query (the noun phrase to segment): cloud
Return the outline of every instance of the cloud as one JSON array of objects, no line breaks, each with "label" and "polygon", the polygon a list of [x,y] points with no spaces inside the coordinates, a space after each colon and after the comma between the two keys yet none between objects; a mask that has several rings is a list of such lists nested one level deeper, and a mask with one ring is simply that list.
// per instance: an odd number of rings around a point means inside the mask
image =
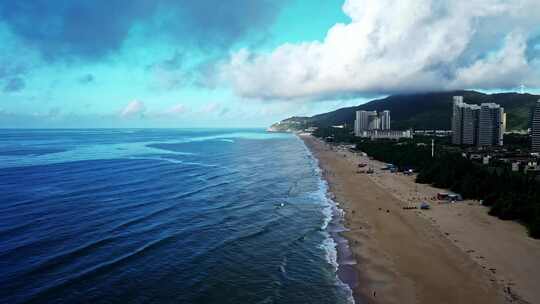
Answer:
[{"label": "cloud", "polygon": [[158,69],[153,70],[151,76],[150,84],[149,85],[151,89],[160,90],[172,90],[180,88],[185,84],[186,80],[184,75],[182,71],[171,71],[160,68],[156,68]]},{"label": "cloud", "polygon": [[179,116],[189,112],[190,110],[190,108],[182,104],[178,104],[174,105],[165,111],[164,114],[167,116]]},{"label": "cloud", "polygon": [[[232,111],[231,107],[226,106],[223,104],[215,102],[211,102],[201,106],[197,112],[197,113],[210,117],[210,116],[222,118],[231,113],[232,113]],[[239,114],[239,112],[235,110],[235,114]]]},{"label": "cloud", "polygon": [[59,117],[62,113],[62,109],[59,107],[52,107],[54,108],[50,108],[48,113],[48,117],[54,119]]},{"label": "cloud", "polygon": [[200,108],[199,112],[202,113],[206,114],[210,114],[218,112],[221,108],[221,105],[217,103],[208,103]]},{"label": "cloud", "polygon": [[219,56],[206,54],[207,56],[193,60],[187,64],[186,54],[177,50],[172,56],[164,60],[159,61],[147,66],[146,69],[150,76],[150,88],[156,90],[173,90],[188,86],[194,86],[199,88],[212,89],[217,86],[217,80],[214,76],[216,72],[216,68],[220,62]]},{"label": "cloud", "polygon": [[183,61],[184,55],[179,52],[175,52],[172,57],[155,63],[150,65],[146,67],[146,69],[150,75],[150,88],[158,90],[171,90],[179,88],[187,81],[185,73],[182,69],[183,65]]},{"label": "cloud", "polygon": [[25,87],[26,85],[24,79],[23,79],[19,77],[15,77],[7,80],[7,81],[3,88],[3,92],[8,93],[12,93],[22,91]]},{"label": "cloud", "polygon": [[352,19],[348,24],[339,23],[330,28],[324,40],[282,45],[269,53],[258,53],[245,49],[236,52],[219,67],[218,79],[221,84],[232,86],[237,95],[248,98],[269,99],[333,99],[368,95],[469,88],[512,88],[523,82],[531,86],[539,86],[540,60],[530,58],[531,51],[527,41],[540,27],[540,2],[536,0],[471,0],[467,1],[433,0],[404,0],[399,2],[391,0],[346,0],[343,6],[343,12]]},{"label": "cloud", "polygon": [[120,114],[121,117],[126,118],[131,118],[137,116],[138,116],[142,117],[146,111],[146,107],[144,103],[140,101],[136,100],[133,100],[124,107]]},{"label": "cloud", "polygon": [[192,40],[197,46],[207,49],[216,47],[226,49],[238,41],[252,35],[255,40],[261,39],[260,34],[264,35],[266,29],[275,19],[282,6],[287,1],[281,0],[230,0],[226,1],[218,0],[200,0],[183,2],[175,8],[175,14],[170,14],[171,20],[183,20],[182,25],[173,28],[175,34],[182,34]]},{"label": "cloud", "polygon": [[38,49],[48,59],[61,59],[71,55],[84,58],[97,58],[107,54],[112,50],[119,48],[136,20],[155,10],[156,6],[153,1],[123,1],[119,0],[113,1],[100,0],[90,1],[61,1],[36,0],[32,1],[0,1],[0,19],[6,23],[13,32],[27,42],[30,46]]},{"label": "cloud", "polygon": [[147,68],[150,70],[157,68],[163,69],[166,70],[177,70],[182,68],[185,58],[185,54],[177,50],[174,53],[170,58],[161,61],[151,65]]},{"label": "cloud", "polygon": [[528,59],[530,60],[534,60],[540,58],[540,33],[539,35],[528,40],[526,44],[527,44],[527,51],[526,49]]},{"label": "cloud", "polygon": [[219,116],[224,116],[230,112],[231,110],[230,108],[226,107],[222,108],[219,112]]},{"label": "cloud", "polygon": [[201,88],[210,89],[215,87],[215,79],[211,79],[211,75],[214,75],[216,66],[219,62],[216,56],[210,56],[199,59],[192,60],[189,64],[185,63],[186,54],[177,50],[171,57],[154,63],[147,66],[145,70],[149,73],[150,79],[149,88],[156,90],[173,90],[188,86],[193,86]]},{"label": "cloud", "polygon": [[95,77],[94,75],[89,73],[82,76],[78,79],[78,82],[82,84],[87,84],[91,83],[95,81]]},{"label": "cloud", "polygon": [[259,36],[275,18],[284,0],[232,0],[226,1],[218,0],[178,1],[156,0],[98,0],[88,1],[82,0],[62,1],[35,0],[31,1],[0,1],[0,23],[4,23],[10,30],[30,47],[36,49],[48,60],[82,59],[91,60],[100,59],[121,48],[128,37],[135,32],[148,37],[161,38],[165,37],[170,41],[189,48],[198,47],[206,50],[226,49],[238,41],[251,36]]},{"label": "cloud", "polygon": [[[489,55],[485,58],[477,60],[472,65],[457,69],[452,87],[460,87],[473,88],[478,87],[507,88],[516,87],[523,82],[532,85],[538,84],[539,78],[533,76],[535,73],[531,69],[525,55],[526,49],[526,42],[524,36],[520,34],[510,34],[506,39],[505,43],[503,48],[497,52]],[[521,82],[516,82],[516,80],[521,80]]]},{"label": "cloud", "polygon": [[0,79],[24,75],[28,70],[27,66],[23,64],[12,61],[17,61],[16,59],[12,58],[2,58],[0,62]]}]

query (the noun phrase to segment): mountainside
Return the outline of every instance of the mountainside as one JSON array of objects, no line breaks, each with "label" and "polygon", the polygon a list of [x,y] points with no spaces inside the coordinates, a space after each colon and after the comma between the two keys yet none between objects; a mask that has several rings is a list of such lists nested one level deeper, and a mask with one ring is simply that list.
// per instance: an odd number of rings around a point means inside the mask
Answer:
[{"label": "mountainside", "polygon": [[450,92],[427,93],[404,95],[395,95],[382,99],[374,100],[360,106],[343,108],[330,112],[309,117],[292,117],[283,121],[289,126],[317,126],[322,127],[345,124],[354,126],[355,112],[359,110],[391,110],[392,129],[438,129],[449,130],[451,126],[452,104],[452,97],[457,95],[464,96],[465,103],[478,104],[489,102],[497,103],[504,107],[507,114],[507,130],[521,130],[529,128],[529,118],[531,109],[540,98],[538,95],[511,93],[487,94],[474,91],[454,91]]}]

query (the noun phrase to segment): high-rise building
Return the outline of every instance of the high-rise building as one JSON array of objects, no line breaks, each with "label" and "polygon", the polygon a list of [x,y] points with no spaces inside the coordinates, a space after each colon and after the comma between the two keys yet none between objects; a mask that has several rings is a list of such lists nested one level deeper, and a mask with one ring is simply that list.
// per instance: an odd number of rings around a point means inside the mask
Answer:
[{"label": "high-rise building", "polygon": [[477,141],[478,119],[478,112],[480,108],[479,106],[465,103],[462,96],[454,96],[453,101],[452,132],[453,130],[452,142],[453,144],[462,145],[474,145]]},{"label": "high-rise building", "polygon": [[507,129],[506,130],[507,122],[507,116],[505,111],[504,113],[504,108],[501,107],[500,109],[501,113],[501,119],[500,126],[501,128],[499,132],[499,146],[503,146],[504,144],[504,135]]},{"label": "high-rise building", "polygon": [[503,141],[505,121],[505,116],[504,109],[498,105],[493,103],[483,103],[480,107],[479,118],[478,141],[479,146],[503,145]]},{"label": "high-rise building", "polygon": [[361,115],[360,111],[356,111],[356,115],[354,123],[354,132],[355,136],[359,136],[358,135],[361,129],[360,126],[360,120],[361,118],[360,113]]},{"label": "high-rise building", "polygon": [[480,106],[465,103],[462,96],[454,96],[453,101],[452,132],[453,130],[452,141],[453,144],[462,145],[477,145],[481,146],[502,145],[506,122],[506,116],[503,108],[496,104],[490,103],[485,103]]},{"label": "high-rise building", "polygon": [[463,96],[453,96],[453,104],[452,127],[452,143],[456,145],[462,144],[462,128],[463,112],[462,108],[463,108]]},{"label": "high-rise building", "polygon": [[476,105],[464,104],[463,110],[462,131],[462,144],[467,145],[475,145],[478,141],[478,120],[480,107]]},{"label": "high-rise building", "polygon": [[540,152],[540,101],[539,99],[533,110],[532,121],[531,131],[532,143],[532,151],[535,152]]},{"label": "high-rise building", "polygon": [[[376,111],[356,111],[356,117],[354,127],[355,135],[359,137],[362,131],[377,130],[389,130],[390,126],[390,111],[382,111],[380,116]],[[384,129],[387,125],[388,129]]]},{"label": "high-rise building", "polygon": [[367,116],[367,112],[365,111],[356,111],[355,127],[354,132],[357,137],[358,135],[363,130],[367,130],[368,123]]},{"label": "high-rise building", "polygon": [[368,130],[379,130],[380,128],[380,120],[377,114],[377,112],[373,111],[368,117]]},{"label": "high-rise building", "polygon": [[389,130],[391,129],[390,120],[390,111],[386,110],[382,112],[380,116],[380,129],[383,130]]}]

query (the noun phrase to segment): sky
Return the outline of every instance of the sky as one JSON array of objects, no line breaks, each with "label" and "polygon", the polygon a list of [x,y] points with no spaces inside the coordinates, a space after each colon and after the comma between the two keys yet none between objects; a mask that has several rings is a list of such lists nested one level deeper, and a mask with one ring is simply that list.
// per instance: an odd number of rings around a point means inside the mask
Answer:
[{"label": "sky", "polygon": [[216,127],[263,127],[293,115],[311,115],[358,104],[385,95],[460,89],[474,89],[488,92],[517,91],[522,84],[527,92],[540,93],[540,1],[536,0],[230,0],[69,0],[2,0],[0,4],[0,128],[176,127],[181,128]]}]

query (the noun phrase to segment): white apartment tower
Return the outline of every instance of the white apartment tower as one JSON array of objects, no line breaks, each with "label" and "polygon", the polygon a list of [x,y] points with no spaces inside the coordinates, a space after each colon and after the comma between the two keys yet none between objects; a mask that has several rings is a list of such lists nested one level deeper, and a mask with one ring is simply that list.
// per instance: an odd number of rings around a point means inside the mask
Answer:
[{"label": "white apartment tower", "polygon": [[462,96],[454,96],[453,101],[452,129],[453,133],[452,138],[452,143],[458,145],[477,145],[482,146],[503,145],[503,137],[505,130],[506,120],[506,116],[503,108],[496,104],[492,103],[484,103],[479,106],[465,103]]},{"label": "white apartment tower", "polygon": [[532,152],[540,152],[540,100],[538,100],[535,106],[533,111],[532,122],[531,130],[532,148]]},{"label": "white apartment tower", "polygon": [[372,112],[368,111],[356,111],[355,130],[355,135],[357,136],[359,135],[361,131],[370,129],[369,128],[369,117]]},{"label": "white apartment tower", "polygon": [[473,145],[477,142],[478,120],[478,113],[481,107],[465,103],[462,96],[454,96],[453,101],[452,132],[453,130],[452,143],[458,145]]},{"label": "white apartment tower", "polygon": [[379,130],[380,128],[380,119],[376,111],[373,111],[368,117],[368,130]]},{"label": "white apartment tower", "polygon": [[391,129],[390,118],[390,111],[386,110],[382,112],[380,116],[380,129],[383,130],[389,130]]},{"label": "white apartment tower", "polygon": [[381,130],[390,130],[390,111],[387,110],[380,113],[376,111],[356,111],[356,117],[354,127],[355,135],[359,137],[362,133],[362,131]]},{"label": "white apartment tower", "polygon": [[462,109],[463,103],[463,96],[453,96],[453,103],[452,126],[452,143],[456,145],[462,144],[462,127],[463,113]]}]

